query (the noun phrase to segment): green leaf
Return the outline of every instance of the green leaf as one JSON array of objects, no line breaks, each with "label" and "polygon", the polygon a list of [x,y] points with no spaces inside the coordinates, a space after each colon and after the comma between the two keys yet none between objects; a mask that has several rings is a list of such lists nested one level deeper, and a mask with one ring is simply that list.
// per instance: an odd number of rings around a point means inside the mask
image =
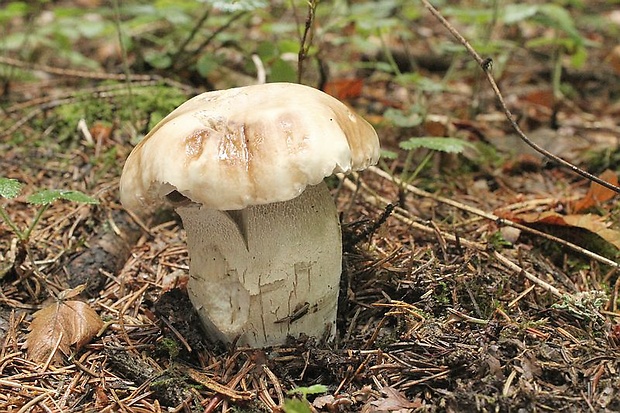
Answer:
[{"label": "green leaf", "polygon": [[269,82],[296,82],[297,76],[296,68],[295,68],[288,62],[278,57],[274,62],[271,67],[271,72],[269,78]]},{"label": "green leaf", "polygon": [[47,205],[59,199],[62,199],[74,202],[90,204],[98,204],[97,200],[79,191],[65,190],[53,190],[47,189],[35,193],[29,196],[27,200],[29,203],[37,205]]},{"label": "green leaf", "polygon": [[297,54],[299,51],[300,46],[298,40],[285,39],[278,41],[278,50],[279,50],[281,54],[288,53],[293,53]]},{"label": "green leaf", "polygon": [[18,181],[16,179],[12,179],[0,177],[0,197],[3,197],[9,199],[15,198],[21,192],[22,184]]},{"label": "green leaf", "polygon": [[571,63],[573,67],[578,68],[582,68],[585,64],[587,60],[588,56],[588,55],[587,51],[585,47],[577,47],[575,51],[571,57]]},{"label": "green leaf", "polygon": [[548,20],[549,25],[554,26],[563,31],[578,43],[583,43],[583,38],[575,26],[574,21],[570,13],[562,6],[555,4],[548,4],[540,5],[540,12],[548,18],[548,19],[543,19],[543,23],[547,23]]},{"label": "green leaf", "polygon": [[206,78],[212,71],[216,69],[220,66],[220,62],[218,61],[217,57],[212,54],[204,54],[197,60],[196,67],[198,72],[202,77]]},{"label": "green leaf", "polygon": [[98,200],[87,195],[79,191],[75,191],[69,190],[71,191],[63,191],[61,194],[61,198],[65,200],[78,203],[89,204],[98,204],[99,202]]},{"label": "green leaf", "polygon": [[267,7],[267,2],[260,0],[202,0],[202,1],[212,5],[215,8],[223,12],[230,13],[235,12],[248,11],[252,11],[258,9]]},{"label": "green leaf", "polygon": [[8,20],[23,16],[30,10],[30,6],[25,2],[13,1],[3,6],[0,10],[0,22],[8,21]]},{"label": "green leaf", "polygon": [[381,148],[380,153],[381,157],[387,159],[397,159],[398,157],[398,153],[395,152],[390,150],[382,149]]},{"label": "green leaf", "polygon": [[414,137],[402,142],[398,145],[403,149],[408,150],[414,150],[420,148],[424,148],[439,151],[450,153],[461,153],[466,147],[475,148],[472,144],[461,139],[445,137]]},{"label": "green leaf", "polygon": [[503,9],[503,19],[506,24],[511,24],[522,21],[531,17],[535,15],[539,10],[539,5],[521,4],[507,4]]},{"label": "green leaf", "polygon": [[291,390],[286,393],[290,395],[293,394],[300,394],[304,396],[311,394],[318,394],[327,392],[328,388],[324,385],[318,384],[317,384],[307,387],[298,387]]},{"label": "green leaf", "polygon": [[151,53],[147,53],[144,57],[146,61],[156,69],[165,69],[169,68],[172,64],[172,60],[170,56],[165,53],[152,52]]},{"label": "green leaf", "polygon": [[285,399],[283,409],[285,413],[312,413],[309,403],[305,400],[295,399]]},{"label": "green leaf", "polygon": [[453,16],[457,18],[461,21],[468,24],[486,24],[492,21],[494,15],[492,8],[488,7],[484,8],[479,8],[451,7],[447,7],[442,10],[444,16]]},{"label": "green leaf", "polygon": [[395,126],[400,127],[413,127],[418,125],[422,123],[423,118],[420,114],[415,112],[409,113],[405,113],[397,109],[389,108],[384,112],[384,117],[392,122]]}]

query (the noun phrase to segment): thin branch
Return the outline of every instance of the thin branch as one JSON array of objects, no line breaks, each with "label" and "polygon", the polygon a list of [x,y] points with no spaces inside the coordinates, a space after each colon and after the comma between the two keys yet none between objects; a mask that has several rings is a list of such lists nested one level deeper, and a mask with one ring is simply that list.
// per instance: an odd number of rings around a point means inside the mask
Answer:
[{"label": "thin branch", "polygon": [[[535,284],[557,297],[560,297],[568,293],[562,291],[532,274],[497,252],[492,253],[497,260],[512,270],[523,276]],[[409,212],[397,206],[392,214],[397,219],[415,229],[430,234],[437,234],[437,230],[414,221],[410,216]],[[488,251],[487,245],[477,242],[457,237],[455,235],[439,230],[441,236],[450,242],[470,248],[473,248],[482,251]],[[366,202],[376,206],[384,207],[390,204],[388,200],[376,194],[366,185],[362,183],[361,187],[363,190],[362,196]],[[356,184],[348,178],[344,177],[343,184],[353,191],[355,188]]]},{"label": "thin branch", "polygon": [[300,46],[298,54],[298,65],[297,82],[301,83],[303,72],[303,65],[309,51],[310,46],[312,42],[312,29],[315,17],[316,8],[318,4],[318,0],[308,0],[308,12],[307,17],[305,23],[304,31],[300,39]]},{"label": "thin branch", "polygon": [[[127,89],[125,84],[113,84],[89,88],[85,88],[77,93],[73,92],[68,93],[57,96],[49,96],[32,99],[25,102],[19,103],[8,108],[3,112],[10,114],[22,111],[27,109],[31,109],[29,112],[23,115],[10,126],[4,129],[0,129],[0,138],[4,138],[10,135],[27,123],[33,118],[47,110],[60,106],[73,103],[90,98],[97,99],[110,99],[119,96],[127,95]],[[156,86],[162,83],[180,88],[189,94],[197,92],[193,88],[165,78],[155,79],[151,80],[131,83],[133,87],[146,88]],[[142,93],[135,89],[133,93]]]},{"label": "thin branch", "polygon": [[211,8],[207,7],[204,13],[200,18],[197,23],[196,23],[187,37],[181,44],[177,50],[172,56],[172,62],[176,62],[180,55],[184,53],[186,48],[192,40],[193,40],[208,18],[210,16]]},{"label": "thin branch", "polygon": [[515,120],[514,116],[508,108],[496,82],[491,73],[492,63],[492,58],[483,59],[468,42],[439,12],[428,0],[421,0],[424,5],[442,24],[466,49],[481,67],[486,75],[505,115],[512,127],[523,141],[535,150],[548,158],[569,169],[573,172],[600,185],[617,193],[620,193],[620,187],[614,185],[597,177],[565,160],[547,151],[531,140],[527,136],[521,129]]},{"label": "thin branch", "polygon": [[121,16],[119,0],[113,0],[114,8],[114,21],[117,36],[122,58],[122,65],[126,78],[125,82],[128,94],[127,95],[127,103],[129,107],[129,112],[131,120],[131,126],[136,129],[137,121],[137,117],[134,98],[133,100],[132,82],[130,77],[131,73],[128,58],[127,50],[123,39],[121,21]]},{"label": "thin branch", "polygon": [[[614,261],[572,243],[565,240],[524,225],[509,220],[468,205],[437,195],[428,192],[418,188],[410,184],[405,184],[404,187],[407,191],[417,196],[426,197],[476,215],[495,222],[499,225],[509,226],[537,236],[543,237],[549,240],[557,243],[597,261],[615,268],[619,268],[620,264]],[[369,171],[387,180],[392,180],[398,187],[403,186],[403,181],[374,166],[373,166],[368,168]]]},{"label": "thin branch", "polygon": [[148,81],[156,79],[156,77],[150,75],[126,74],[114,74],[101,72],[60,68],[41,64],[30,63],[4,56],[0,56],[0,64],[26,70],[34,70],[60,76],[83,78],[83,79],[106,80],[113,80],[122,81],[126,80],[137,81]]},{"label": "thin branch", "polygon": [[190,52],[186,53],[184,58],[179,57],[179,61],[175,63],[175,67],[181,67],[197,60],[197,59],[218,35],[226,30],[236,21],[247,14],[247,11],[242,11],[235,14],[228,19],[223,25],[219,27],[214,31],[199,45],[195,49]]}]

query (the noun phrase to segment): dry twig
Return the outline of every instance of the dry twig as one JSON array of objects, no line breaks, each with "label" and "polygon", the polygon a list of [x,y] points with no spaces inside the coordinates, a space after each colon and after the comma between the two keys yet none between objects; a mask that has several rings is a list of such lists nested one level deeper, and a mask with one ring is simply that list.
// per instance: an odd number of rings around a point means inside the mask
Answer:
[{"label": "dry twig", "polygon": [[516,121],[513,114],[508,108],[496,82],[491,72],[492,64],[492,59],[489,58],[483,59],[470,44],[441,14],[428,0],[421,0],[424,5],[459,42],[465,47],[469,54],[473,57],[483,70],[494,92],[507,119],[520,138],[528,145],[538,152],[557,163],[569,169],[575,173],[617,193],[620,193],[620,188],[596,176],[549,152],[531,140],[522,130]]}]

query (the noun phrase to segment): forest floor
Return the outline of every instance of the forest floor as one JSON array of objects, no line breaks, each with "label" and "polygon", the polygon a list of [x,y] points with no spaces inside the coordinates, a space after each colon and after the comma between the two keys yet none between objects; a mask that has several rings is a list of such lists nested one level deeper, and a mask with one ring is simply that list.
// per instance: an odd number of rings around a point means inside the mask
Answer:
[{"label": "forest floor", "polygon": [[[325,37],[314,40],[323,60],[330,62],[372,61],[378,64],[371,70],[335,64],[322,86],[346,102],[376,126],[383,148],[394,152],[377,167],[330,182],[342,218],[344,257],[337,340],[331,344],[304,337],[281,347],[264,349],[229,348],[206,341],[184,290],[189,262],[184,231],[174,211],[163,211],[149,222],[125,213],[118,199],[118,181],[124,160],[154,117],[163,115],[187,98],[205,90],[193,83],[195,73],[135,73],[129,93],[126,81],[69,72],[50,56],[33,66],[20,67],[20,60],[2,60],[4,66],[33,76],[6,78],[0,122],[1,176],[23,182],[22,194],[0,203],[17,228],[27,228],[39,210],[26,196],[46,188],[80,191],[98,200],[98,205],[60,200],[47,206],[27,241],[20,241],[8,225],[0,224],[0,412],[37,412],[278,411],[297,412],[537,411],[620,412],[619,208],[616,195],[549,161],[522,142],[504,116],[482,70],[466,53],[441,55],[433,48],[439,41],[456,43],[434,18],[426,14],[416,22],[414,45],[407,45],[397,36],[387,39],[390,57],[363,53]],[[554,88],[554,55],[516,46],[492,70],[523,132],[547,150],[587,170],[612,182],[620,169],[620,49],[612,33],[620,32],[619,15],[603,5],[600,12],[613,31],[579,27],[584,38],[595,43],[582,67],[575,68],[560,60],[562,92]],[[406,159],[417,165],[430,153],[424,149],[407,151],[398,144],[415,136],[455,137],[471,143],[461,154],[433,152],[426,167],[404,184],[399,177],[411,176]],[[208,80],[217,89],[235,86],[254,79],[230,49],[230,66]],[[545,34],[543,27],[498,30],[494,36],[520,43]],[[429,83],[408,83],[376,68],[392,62],[402,74],[422,74]],[[47,329],[33,323],[35,311],[53,308]],[[317,86],[318,70],[308,62],[306,83]],[[55,355],[36,361],[33,351],[52,346]],[[52,330],[63,316],[70,320],[62,336]],[[295,404],[292,389],[309,392],[306,402]],[[93,312],[103,321],[74,321]],[[102,61],[102,67],[123,68]],[[129,94],[134,108],[125,107]]]}]

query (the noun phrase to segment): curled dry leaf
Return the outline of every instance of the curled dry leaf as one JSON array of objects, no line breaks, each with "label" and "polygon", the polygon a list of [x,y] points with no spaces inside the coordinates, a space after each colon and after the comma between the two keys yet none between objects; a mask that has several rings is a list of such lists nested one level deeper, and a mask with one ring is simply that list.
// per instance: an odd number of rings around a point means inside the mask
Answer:
[{"label": "curled dry leaf", "polygon": [[609,225],[604,221],[602,217],[592,214],[582,214],[562,215],[553,211],[547,211],[540,213],[529,213],[519,214],[511,218],[516,222],[527,224],[543,224],[581,228],[589,231],[599,236],[609,243],[620,249],[620,231],[609,228]]},{"label": "curled dry leaf", "polygon": [[[574,204],[574,212],[579,212],[586,209],[611,199],[617,195],[615,192],[599,184],[592,182],[587,194],[581,199]],[[616,173],[610,170],[606,170],[598,177],[603,180],[616,186],[618,186],[618,177]]]},{"label": "curled dry leaf", "polygon": [[[66,301],[58,300],[52,304],[36,312],[29,328],[30,330],[26,340],[26,346],[28,350],[28,356],[32,361],[42,362],[48,359],[52,351],[55,351],[56,347],[65,354],[70,354],[70,345],[74,345],[78,349],[91,340],[102,327],[103,323],[99,316],[88,304],[81,301]],[[57,351],[53,357],[53,361],[58,361],[60,357]]]}]

